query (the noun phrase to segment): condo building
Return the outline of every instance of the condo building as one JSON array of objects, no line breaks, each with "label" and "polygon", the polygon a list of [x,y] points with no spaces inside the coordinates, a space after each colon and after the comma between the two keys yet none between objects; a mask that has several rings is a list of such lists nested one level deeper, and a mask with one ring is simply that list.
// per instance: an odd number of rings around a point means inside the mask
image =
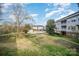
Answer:
[{"label": "condo building", "polygon": [[75,34],[79,34],[79,11],[78,11],[74,13],[65,17],[60,19],[56,21],[55,26],[56,24],[56,29],[55,30],[56,32],[64,35],[69,35],[74,36]]}]

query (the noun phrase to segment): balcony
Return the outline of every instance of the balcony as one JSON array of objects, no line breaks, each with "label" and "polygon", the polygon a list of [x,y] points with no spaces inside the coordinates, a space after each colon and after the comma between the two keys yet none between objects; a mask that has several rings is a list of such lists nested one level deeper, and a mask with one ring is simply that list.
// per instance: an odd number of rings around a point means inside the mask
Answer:
[{"label": "balcony", "polygon": [[62,20],[64,21],[61,21],[61,26],[65,26],[67,21],[66,20]]},{"label": "balcony", "polygon": [[61,23],[61,24],[65,23],[64,24],[68,21],[66,20],[62,20]]},{"label": "balcony", "polygon": [[64,25],[62,27],[61,25],[61,30],[64,31],[66,31],[66,27],[68,26]]}]

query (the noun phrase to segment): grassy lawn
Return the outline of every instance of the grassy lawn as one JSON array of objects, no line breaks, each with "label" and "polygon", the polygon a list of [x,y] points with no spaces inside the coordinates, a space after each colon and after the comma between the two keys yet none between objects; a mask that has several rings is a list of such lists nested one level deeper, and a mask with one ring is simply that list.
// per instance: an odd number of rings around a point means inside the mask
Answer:
[{"label": "grassy lawn", "polygon": [[7,55],[5,56],[10,55],[18,55],[21,56],[19,55],[28,56],[68,56],[79,55],[78,47],[79,45],[78,44],[74,42],[69,40],[71,38],[67,38],[62,36],[58,36],[54,35],[56,36],[52,36],[45,34],[28,34],[27,36],[26,34],[24,38],[20,38],[16,39],[13,37],[8,37],[8,39],[1,40],[2,36],[0,39],[0,55]]}]

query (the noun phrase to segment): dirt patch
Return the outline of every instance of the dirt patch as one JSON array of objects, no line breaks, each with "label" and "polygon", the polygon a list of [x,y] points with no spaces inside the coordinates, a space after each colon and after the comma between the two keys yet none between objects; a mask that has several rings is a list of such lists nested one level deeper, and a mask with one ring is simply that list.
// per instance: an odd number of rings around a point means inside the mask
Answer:
[{"label": "dirt patch", "polygon": [[29,50],[33,49],[31,50],[35,49],[38,49],[38,46],[34,45],[34,43],[28,39],[27,38],[23,38],[21,39],[16,39],[17,47],[19,49],[31,49]]},{"label": "dirt patch", "polygon": [[40,44],[49,44],[56,45],[58,44],[53,41],[55,40],[51,38],[46,35],[42,34],[38,35],[37,34],[37,38],[39,39]]}]

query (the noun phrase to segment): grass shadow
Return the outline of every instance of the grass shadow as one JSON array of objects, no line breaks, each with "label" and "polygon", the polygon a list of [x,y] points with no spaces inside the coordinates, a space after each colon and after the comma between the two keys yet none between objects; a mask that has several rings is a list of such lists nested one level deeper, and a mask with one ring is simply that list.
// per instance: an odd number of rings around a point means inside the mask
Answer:
[{"label": "grass shadow", "polygon": [[79,57],[79,45],[73,43],[65,40],[55,40],[55,43],[57,43],[63,46],[73,50],[75,49],[76,55],[78,55]]},{"label": "grass shadow", "polygon": [[8,35],[10,36],[0,36],[0,56],[16,56],[17,54],[17,50],[16,37],[12,35]]}]

